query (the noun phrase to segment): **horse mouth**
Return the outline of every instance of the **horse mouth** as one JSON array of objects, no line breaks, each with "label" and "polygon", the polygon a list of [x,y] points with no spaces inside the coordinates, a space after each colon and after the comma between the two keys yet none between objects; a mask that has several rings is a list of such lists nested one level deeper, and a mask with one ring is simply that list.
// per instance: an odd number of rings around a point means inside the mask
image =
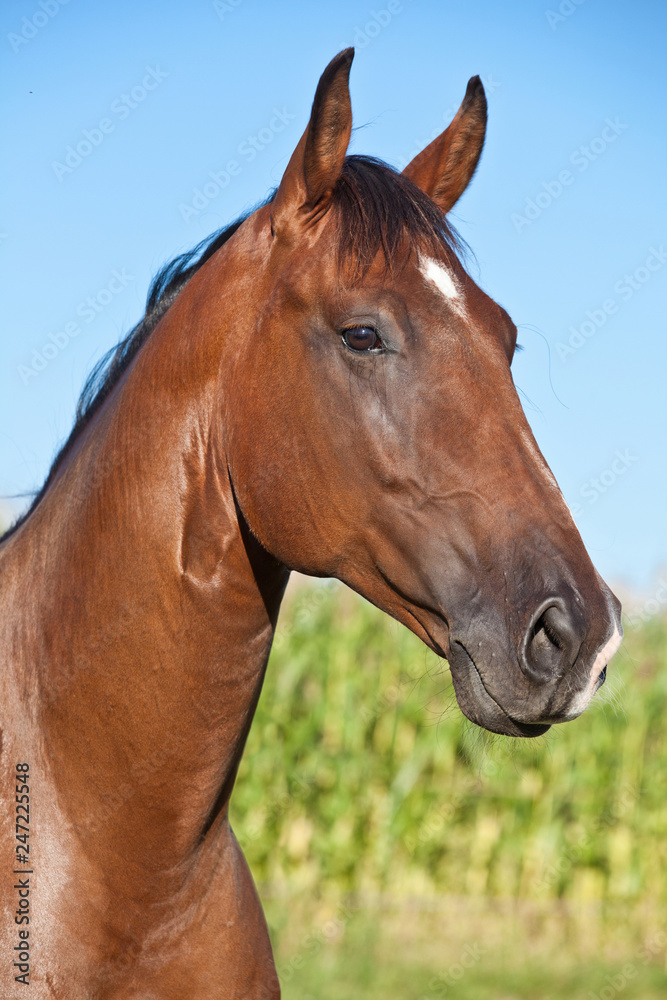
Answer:
[{"label": "horse mouth", "polygon": [[455,641],[450,649],[449,663],[454,685],[455,694],[461,711],[471,721],[485,729],[498,734],[522,738],[534,738],[542,735],[549,730],[551,723],[528,723],[514,719],[493,697],[488,691],[472,656],[460,641]]}]

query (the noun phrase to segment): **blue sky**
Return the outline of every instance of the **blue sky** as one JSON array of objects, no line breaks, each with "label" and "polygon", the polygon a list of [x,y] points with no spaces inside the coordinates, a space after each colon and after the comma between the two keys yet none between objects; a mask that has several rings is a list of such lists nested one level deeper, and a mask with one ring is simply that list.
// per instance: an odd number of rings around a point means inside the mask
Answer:
[{"label": "blue sky", "polygon": [[490,120],[486,147],[476,178],[454,211],[454,221],[475,252],[472,274],[515,318],[525,349],[515,363],[515,378],[539,443],[563,488],[595,563],[606,578],[650,595],[667,560],[666,379],[667,198],[666,62],[667,7],[656,0],[532,2],[393,0],[277,4],[259,0],[86,3],[82,0],[10,0],[0,10],[4,148],[0,239],[2,302],[0,393],[0,495],[38,488],[56,449],[70,429],[77,394],[91,365],[140,317],[150,277],[161,264],[258,202],[279,179],[305,124],[319,75],[333,54],[350,43],[357,48],[351,79],[355,126],[352,148],[401,166],[447,124],[462,98],[468,77],[479,72],[487,87]]}]

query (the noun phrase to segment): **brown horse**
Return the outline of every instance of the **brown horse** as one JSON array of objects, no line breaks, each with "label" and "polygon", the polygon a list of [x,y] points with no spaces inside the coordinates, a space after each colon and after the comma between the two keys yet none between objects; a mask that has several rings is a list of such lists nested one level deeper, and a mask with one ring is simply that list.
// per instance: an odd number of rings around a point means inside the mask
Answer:
[{"label": "brown horse", "polygon": [[153,285],[145,317],[85,388],[74,429],[30,511],[7,535],[0,550],[2,593],[2,852],[3,865],[2,998],[30,996],[63,1000],[205,1000],[280,996],[267,930],[255,888],[228,819],[229,799],[261,687],[280,604],[290,570],[339,579],[410,628],[450,664],[458,703],[469,718],[494,732],[531,737],[584,711],[620,639],[619,605],[593,568],[565,503],[526,423],[510,373],[517,332],[507,313],[478,288],[460,264],[446,216],[475,171],[484,140],[487,106],[479,78],[472,79],[453,123],[399,175],[374,159],[346,155],[352,125],[348,78],[353,52],[346,49],[330,63],[319,82],[309,123],[274,197],[249,216],[166,268]]}]

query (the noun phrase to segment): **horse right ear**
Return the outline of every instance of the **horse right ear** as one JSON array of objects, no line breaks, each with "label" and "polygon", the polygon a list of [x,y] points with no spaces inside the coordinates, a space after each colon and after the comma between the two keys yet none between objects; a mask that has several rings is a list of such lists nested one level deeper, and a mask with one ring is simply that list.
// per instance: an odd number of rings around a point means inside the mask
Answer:
[{"label": "horse right ear", "polygon": [[449,212],[468,185],[475,171],[483,148],[487,119],[487,104],[483,86],[479,77],[475,76],[469,80],[465,96],[459,110],[448,128],[415,157],[403,172],[437,204],[443,214]]},{"label": "horse right ear", "polygon": [[329,207],[333,189],[341,173],[351,135],[352,115],[349,88],[349,74],[354,52],[352,47],[339,53],[329,64],[322,75],[318,84],[308,125],[290,160],[271,206],[272,233],[280,236],[295,224],[307,227],[319,220]]}]

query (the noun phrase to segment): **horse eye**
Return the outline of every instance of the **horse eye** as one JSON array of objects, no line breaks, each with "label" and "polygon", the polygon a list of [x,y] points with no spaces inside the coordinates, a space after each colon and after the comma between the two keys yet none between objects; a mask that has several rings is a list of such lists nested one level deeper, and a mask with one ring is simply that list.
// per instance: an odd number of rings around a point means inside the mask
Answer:
[{"label": "horse eye", "polygon": [[364,326],[360,326],[347,329],[343,333],[343,339],[346,345],[355,352],[364,352],[369,351],[379,346],[380,342],[377,332],[372,327]]}]

